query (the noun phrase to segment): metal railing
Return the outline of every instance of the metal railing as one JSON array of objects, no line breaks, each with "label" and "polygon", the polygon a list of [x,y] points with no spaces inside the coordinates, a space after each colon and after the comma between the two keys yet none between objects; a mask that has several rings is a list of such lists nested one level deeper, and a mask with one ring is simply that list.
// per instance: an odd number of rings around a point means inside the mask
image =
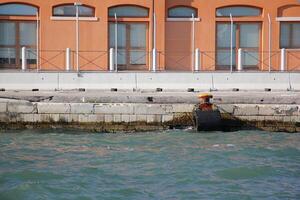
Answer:
[{"label": "metal railing", "polygon": [[[196,72],[221,70],[222,71],[267,71],[271,72],[280,71],[300,71],[300,49],[282,49],[279,51],[260,51],[245,49],[238,49],[233,56],[232,66],[230,66],[231,55],[225,53],[220,56],[220,52],[212,51],[201,51],[196,48],[194,52],[190,51],[166,51],[124,50],[118,50],[117,55],[113,47],[107,51],[79,51],[79,64],[77,67],[75,62],[76,52],[69,48],[62,50],[41,50],[37,53],[35,49],[32,49],[23,47],[20,53],[21,70],[54,71],[110,71],[131,70],[154,71],[191,71]],[[0,52],[0,61],[4,62],[8,59],[3,58],[6,54]],[[13,55],[9,54],[9,60],[11,60]]]},{"label": "metal railing", "polygon": [[286,50],[286,59],[285,63],[286,65],[286,69],[289,71],[299,71],[300,69],[300,49],[288,49],[290,50]]}]

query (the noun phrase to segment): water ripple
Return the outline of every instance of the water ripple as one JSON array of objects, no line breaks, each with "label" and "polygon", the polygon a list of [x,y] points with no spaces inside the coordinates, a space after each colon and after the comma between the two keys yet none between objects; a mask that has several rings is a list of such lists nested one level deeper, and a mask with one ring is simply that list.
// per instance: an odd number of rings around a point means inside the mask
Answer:
[{"label": "water ripple", "polygon": [[58,131],[46,130],[42,131],[29,131],[0,133],[0,199],[126,199],[284,199],[300,199],[300,134],[271,133],[256,131],[244,131],[228,133],[217,132],[204,134],[199,134],[189,130],[183,131],[177,130],[158,133],[134,134],[89,134],[82,132],[59,130]]}]

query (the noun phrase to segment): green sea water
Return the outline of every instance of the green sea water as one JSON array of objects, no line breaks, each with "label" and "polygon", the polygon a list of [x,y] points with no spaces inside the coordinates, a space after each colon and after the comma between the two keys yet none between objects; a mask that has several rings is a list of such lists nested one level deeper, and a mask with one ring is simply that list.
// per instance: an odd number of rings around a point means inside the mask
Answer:
[{"label": "green sea water", "polygon": [[300,199],[300,134],[276,133],[253,131],[199,133],[179,130],[151,133],[119,134],[94,134],[75,131],[57,130],[31,131],[27,130],[16,132],[0,132],[0,200],[17,199],[26,199],[30,200],[41,199],[101,199],[156,199],[223,199],[237,200],[250,199]]}]

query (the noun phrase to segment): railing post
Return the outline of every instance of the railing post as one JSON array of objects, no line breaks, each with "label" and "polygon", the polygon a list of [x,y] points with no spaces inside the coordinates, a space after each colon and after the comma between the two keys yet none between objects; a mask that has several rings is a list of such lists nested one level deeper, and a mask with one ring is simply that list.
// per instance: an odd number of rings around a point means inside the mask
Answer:
[{"label": "railing post", "polygon": [[281,51],[281,62],[280,69],[281,71],[285,71],[286,69],[286,49],[282,48]]},{"label": "railing post", "polygon": [[26,47],[22,47],[21,54],[22,62],[22,66],[21,67],[24,72],[27,68],[26,52]]},{"label": "railing post", "polygon": [[152,50],[152,71],[155,72],[156,72],[157,68],[156,70],[156,66],[157,62],[156,64],[157,59],[156,61],[156,56],[157,52],[155,48]]},{"label": "railing post", "polygon": [[109,69],[110,71],[114,71],[114,64],[115,66],[114,59],[115,59],[114,54],[114,48],[110,48],[109,51]]},{"label": "railing post", "polygon": [[66,48],[66,64],[65,68],[66,66],[65,70],[68,71],[72,70],[71,69],[71,58],[70,57],[71,53],[71,49],[70,48]]},{"label": "railing post", "polygon": [[195,59],[194,67],[194,71],[200,71],[200,52],[199,48],[196,48],[195,51],[195,57],[194,61]]},{"label": "railing post", "polygon": [[239,48],[238,51],[238,64],[237,69],[238,71],[242,71],[243,69],[242,58],[242,54],[243,52],[241,48]]}]

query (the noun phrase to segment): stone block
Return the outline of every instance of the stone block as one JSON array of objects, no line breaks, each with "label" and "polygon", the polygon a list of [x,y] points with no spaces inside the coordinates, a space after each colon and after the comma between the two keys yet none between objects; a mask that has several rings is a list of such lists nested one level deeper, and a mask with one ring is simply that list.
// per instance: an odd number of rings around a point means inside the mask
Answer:
[{"label": "stone block", "polygon": [[50,115],[51,114],[40,114],[40,121],[46,123],[51,123],[52,121]]},{"label": "stone block", "polygon": [[130,122],[130,115],[125,114],[124,116],[122,113],[121,117],[121,121],[126,123]]},{"label": "stone block", "polygon": [[147,123],[160,123],[162,120],[162,115],[147,115]]},{"label": "stone block", "polygon": [[291,122],[291,116],[283,116],[283,122]]},{"label": "stone block", "polygon": [[59,122],[59,114],[49,114],[50,118],[51,121],[54,122]]},{"label": "stone block", "polygon": [[147,121],[145,122],[150,123],[154,123],[155,121],[155,115],[147,115]]},{"label": "stone block", "polygon": [[162,121],[163,123],[167,122],[171,122],[174,118],[175,117],[171,114],[167,114],[169,115],[162,115]]},{"label": "stone block", "polygon": [[98,105],[94,105],[94,113],[97,114],[134,114],[134,109],[133,104],[96,104]]},{"label": "stone block", "polygon": [[150,115],[157,114],[166,114],[172,111],[172,107],[171,105],[163,104],[138,104],[134,105],[134,113],[139,115],[142,114]]},{"label": "stone block", "polygon": [[89,123],[90,122],[90,118],[88,114],[78,114],[78,122],[81,123]]},{"label": "stone block", "polygon": [[248,116],[242,115],[244,116],[235,116],[236,118],[242,121],[257,122],[261,122],[265,121],[265,117],[263,116]]},{"label": "stone block", "polygon": [[34,114],[33,117],[33,121],[34,123],[41,122],[41,117],[42,119],[41,114]]},{"label": "stone block", "polygon": [[257,116],[259,113],[259,109],[258,105],[254,104],[253,105],[251,104],[242,105],[244,104],[240,104],[236,105],[236,106],[234,110],[234,115],[237,116]]},{"label": "stone block", "polygon": [[130,122],[137,122],[137,115],[130,115]]},{"label": "stone block", "polygon": [[278,106],[275,105],[259,105],[259,114],[257,115],[264,116],[274,116],[275,112],[275,108]]},{"label": "stone block", "polygon": [[121,122],[122,120],[121,114],[114,114],[113,117],[114,117],[113,121],[117,123]]},{"label": "stone block", "polygon": [[296,122],[294,123],[300,122],[300,115],[298,116],[291,116],[291,122]]},{"label": "stone block", "polygon": [[34,115],[36,114],[21,114],[20,117],[21,122],[33,123],[34,121]]},{"label": "stone block", "polygon": [[[174,104],[173,103],[171,112],[168,113],[188,113],[193,111],[195,107],[195,104]],[[162,114],[164,114],[163,112]]]},{"label": "stone block", "polygon": [[94,104],[88,103],[70,103],[71,109],[71,113],[76,114],[93,114],[94,112]]},{"label": "stone block", "polygon": [[104,115],[98,114],[96,115],[96,114],[92,116],[95,116],[95,122],[98,123],[104,122]]},{"label": "stone block", "polygon": [[114,119],[112,114],[106,114],[105,113],[104,118],[105,123],[113,123],[113,121]]},{"label": "stone block", "polygon": [[5,113],[0,113],[0,122],[9,122],[9,118],[7,114]]},{"label": "stone block", "polygon": [[37,110],[39,114],[70,114],[71,112],[71,107],[69,103],[37,103]]},{"label": "stone block", "polygon": [[272,115],[274,116],[265,116],[265,121],[280,121],[278,122],[283,121],[283,116],[276,116]]},{"label": "stone block", "polygon": [[147,122],[147,115],[136,115],[137,119],[136,121],[139,122]]},{"label": "stone block", "polygon": [[7,112],[7,103],[0,103],[0,113],[4,113]]},{"label": "stone block", "polygon": [[232,104],[218,104],[217,106],[220,112],[223,114],[223,113],[230,114],[230,115],[234,113],[235,106]]},{"label": "stone block", "polygon": [[65,123],[78,122],[79,120],[79,115],[77,114],[59,114],[59,122],[61,123]]},{"label": "stone block", "polygon": [[104,122],[104,115],[88,114],[78,114],[78,122],[81,123],[95,123]]},{"label": "stone block", "polygon": [[21,103],[19,102],[10,102],[8,103],[7,104],[7,111],[11,113],[36,113],[36,105],[32,104],[34,103],[28,102]]},{"label": "stone block", "polygon": [[292,116],[296,116],[300,113],[298,112],[299,106],[295,105],[278,105],[280,106],[276,106],[274,110],[274,115]]}]

